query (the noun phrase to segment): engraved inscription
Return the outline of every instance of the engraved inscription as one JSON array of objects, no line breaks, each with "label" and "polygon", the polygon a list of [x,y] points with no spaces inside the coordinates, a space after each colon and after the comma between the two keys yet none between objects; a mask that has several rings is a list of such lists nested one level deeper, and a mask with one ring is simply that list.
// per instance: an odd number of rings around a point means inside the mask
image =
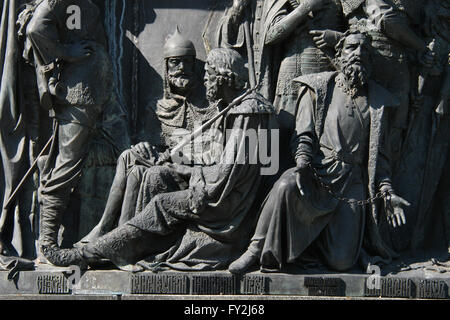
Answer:
[{"label": "engraved inscription", "polygon": [[333,278],[311,277],[306,277],[304,280],[304,284],[308,289],[308,296],[341,296],[345,295],[345,284],[343,280],[339,278]]},{"label": "engraved inscription", "polygon": [[153,275],[133,275],[131,278],[131,293],[134,294],[188,294],[187,277],[183,275]]},{"label": "engraved inscription", "polygon": [[236,280],[235,276],[218,276],[207,275],[203,276],[192,276],[192,294],[196,294],[200,295],[205,294],[214,294],[218,295],[223,294],[237,294],[236,285]]},{"label": "engraved inscription", "polygon": [[245,276],[243,280],[243,287],[242,291],[243,294],[262,295],[267,293],[268,292],[267,283],[267,278],[262,276]]},{"label": "engraved inscription", "polygon": [[431,299],[443,299],[447,298],[448,287],[445,281],[439,280],[420,280],[419,282],[417,298]]},{"label": "engraved inscription", "polygon": [[67,280],[63,275],[41,275],[37,277],[37,285],[39,294],[69,294],[70,291]]},{"label": "engraved inscription", "polygon": [[367,282],[365,285],[365,296],[372,297],[389,297],[406,298],[410,298],[414,296],[414,284],[412,280],[404,278],[381,278],[381,284],[379,289],[367,289]]}]

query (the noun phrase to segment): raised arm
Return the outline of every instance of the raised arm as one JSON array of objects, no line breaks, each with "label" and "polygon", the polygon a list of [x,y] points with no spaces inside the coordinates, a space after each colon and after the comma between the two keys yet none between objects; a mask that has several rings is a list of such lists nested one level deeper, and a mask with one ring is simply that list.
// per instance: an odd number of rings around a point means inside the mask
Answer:
[{"label": "raised arm", "polygon": [[366,0],[365,4],[363,8],[369,20],[373,22],[383,32],[389,37],[418,52],[422,56],[427,53],[427,44],[418,36],[415,33],[409,26],[406,18],[402,16],[383,0]]},{"label": "raised arm", "polygon": [[293,31],[301,24],[305,22],[311,12],[321,9],[329,0],[305,0],[300,3],[298,7],[277,22],[271,27],[269,29],[266,36],[265,43],[269,45],[277,43],[285,39],[290,36]]}]

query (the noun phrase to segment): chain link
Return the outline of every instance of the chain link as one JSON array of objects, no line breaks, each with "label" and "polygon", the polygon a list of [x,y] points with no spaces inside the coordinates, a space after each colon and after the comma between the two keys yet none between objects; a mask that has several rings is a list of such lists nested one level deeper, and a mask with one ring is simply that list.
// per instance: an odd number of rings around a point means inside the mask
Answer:
[{"label": "chain link", "polygon": [[381,191],[376,194],[374,196],[364,200],[360,200],[350,199],[342,196],[333,191],[330,186],[321,179],[314,167],[310,164],[309,167],[312,171],[314,177],[321,187],[337,200],[345,202],[351,205],[365,206],[366,205],[371,204],[378,200],[379,199],[385,198],[389,196],[389,193],[386,191]]}]

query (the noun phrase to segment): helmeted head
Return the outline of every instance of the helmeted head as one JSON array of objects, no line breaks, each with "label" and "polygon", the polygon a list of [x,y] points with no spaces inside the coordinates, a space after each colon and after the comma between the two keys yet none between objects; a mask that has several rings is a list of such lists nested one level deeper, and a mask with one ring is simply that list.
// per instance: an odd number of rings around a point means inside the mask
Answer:
[{"label": "helmeted head", "polygon": [[336,64],[342,73],[343,73],[351,88],[360,88],[366,84],[371,73],[371,47],[369,39],[366,35],[357,30],[348,30],[336,46]]},{"label": "helmeted head", "polygon": [[196,51],[194,45],[191,41],[182,36],[182,35],[177,25],[174,33],[167,38],[163,50],[164,58],[166,59],[171,57],[186,56],[193,56],[195,59]]},{"label": "helmeted head", "polygon": [[185,95],[194,87],[195,81],[195,66],[196,52],[193,42],[182,36],[182,35],[177,25],[174,33],[167,38],[163,50],[163,54],[165,62],[165,71],[164,88],[166,97],[172,93],[176,93],[181,95]]},{"label": "helmeted head", "polygon": [[238,91],[245,89],[248,82],[248,71],[245,59],[235,50],[227,48],[217,48],[210,51],[207,58],[205,66],[205,78],[204,76],[207,99],[210,101],[216,101],[221,98],[222,92],[225,88]]}]

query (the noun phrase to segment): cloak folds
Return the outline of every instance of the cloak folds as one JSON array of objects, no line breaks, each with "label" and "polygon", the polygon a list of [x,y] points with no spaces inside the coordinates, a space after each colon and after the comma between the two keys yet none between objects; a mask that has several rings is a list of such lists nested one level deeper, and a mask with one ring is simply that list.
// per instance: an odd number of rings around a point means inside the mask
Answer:
[{"label": "cloak folds", "polygon": [[[154,270],[162,266],[180,270],[210,270],[223,269],[241,254],[249,240],[257,219],[257,211],[251,210],[262,181],[261,171],[262,165],[252,161],[260,152],[259,145],[251,146],[246,142],[245,133],[254,130],[261,135],[270,134],[270,130],[275,124],[273,120],[273,108],[259,95],[251,95],[242,104],[230,111],[223,121],[223,129],[232,129],[232,133],[225,145],[219,163],[195,168],[190,180],[188,189],[164,195],[171,195],[159,205],[154,206],[152,202],[140,213],[128,223],[137,228],[164,236],[171,232],[170,225],[182,223],[184,227],[184,234],[166,251],[160,254],[154,255],[138,263],[143,267]],[[178,203],[189,203],[189,208],[179,208],[175,210],[170,210]],[[188,194],[201,194],[201,199],[180,198]],[[226,158],[231,155],[245,161],[231,161]],[[164,202],[172,202],[171,206],[164,206]],[[154,216],[165,217],[160,219]]]},{"label": "cloak folds", "polygon": [[[4,210],[4,206],[25,173],[28,159],[27,144],[23,114],[23,100],[20,95],[21,91],[19,88],[20,80],[19,48],[16,33],[16,14],[18,6],[18,0],[4,0],[0,6],[1,13],[0,32],[0,152],[1,159],[0,182],[0,201],[1,205],[0,230],[1,241],[12,250],[11,255],[24,255],[25,240],[33,242],[33,239],[25,239],[26,232],[24,230],[27,217],[23,217],[23,213],[18,202]],[[11,265],[10,261],[4,265],[5,259],[0,259],[0,266],[7,268]],[[12,242],[14,232],[14,245]]]},{"label": "cloak folds", "polygon": [[[372,81],[370,81],[368,102],[370,107],[370,113],[369,152],[367,165],[368,187],[368,195],[371,199],[378,192],[381,181],[377,175],[377,168],[380,161],[387,161],[383,148],[385,136],[384,136],[386,121],[385,107],[397,107],[398,101],[388,91]],[[315,128],[315,134],[318,138],[322,135],[325,119],[327,112],[327,102],[331,100],[328,95],[332,92],[331,87],[338,72],[325,72],[306,76],[302,76],[293,80],[312,89],[316,93]],[[364,246],[370,254],[377,255],[388,261],[398,256],[396,252],[386,244],[380,232],[380,225],[384,215],[380,213],[379,202],[371,204],[367,211],[364,241]],[[385,158],[380,160],[381,157]]]},{"label": "cloak folds", "polygon": [[[249,24],[252,38],[251,42],[255,64],[256,81],[261,85],[259,92],[267,99],[272,102],[274,99],[281,53],[278,46],[269,46],[265,45],[266,34],[276,18],[289,0],[267,0],[263,2],[260,16],[255,17],[253,13],[247,13],[246,15],[251,17]],[[247,56],[246,47],[246,41],[243,23],[236,27],[232,27],[230,19],[228,15],[230,9],[226,9],[223,19],[219,23],[216,40],[216,47],[229,47],[239,51],[243,56]],[[251,10],[253,4],[249,4],[247,11]]]}]

